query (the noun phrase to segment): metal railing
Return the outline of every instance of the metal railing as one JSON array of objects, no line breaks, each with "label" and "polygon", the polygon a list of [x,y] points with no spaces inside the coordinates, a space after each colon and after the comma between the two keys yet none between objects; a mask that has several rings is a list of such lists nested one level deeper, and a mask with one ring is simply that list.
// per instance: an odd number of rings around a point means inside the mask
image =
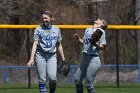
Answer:
[{"label": "metal railing", "polygon": [[[4,24],[0,24],[0,29],[33,29],[37,27],[39,25],[12,25]],[[139,29],[140,29],[140,25],[109,25],[108,24],[107,29],[112,29],[119,30],[122,29],[120,30],[132,29],[136,29],[134,30]],[[92,26],[93,25],[55,25],[57,26],[61,29],[85,29]]]}]

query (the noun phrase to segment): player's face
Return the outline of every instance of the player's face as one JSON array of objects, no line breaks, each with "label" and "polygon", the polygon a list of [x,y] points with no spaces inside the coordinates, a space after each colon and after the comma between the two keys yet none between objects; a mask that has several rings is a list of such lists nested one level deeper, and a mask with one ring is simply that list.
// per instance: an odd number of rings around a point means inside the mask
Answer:
[{"label": "player's face", "polygon": [[51,19],[49,15],[42,14],[42,20],[43,24],[48,25],[50,23]]},{"label": "player's face", "polygon": [[102,26],[103,25],[104,25],[101,19],[98,19],[94,21],[94,27],[96,27],[97,28]]}]

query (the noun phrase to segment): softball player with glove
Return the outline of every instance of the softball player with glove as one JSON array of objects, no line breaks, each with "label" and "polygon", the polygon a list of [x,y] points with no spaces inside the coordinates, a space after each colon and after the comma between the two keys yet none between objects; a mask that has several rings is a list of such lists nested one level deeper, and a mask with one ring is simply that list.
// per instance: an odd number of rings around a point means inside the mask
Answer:
[{"label": "softball player with glove", "polygon": [[[74,38],[82,44],[83,44],[83,48],[82,51],[83,55],[81,61],[81,62],[76,72],[75,77],[76,93],[83,93],[83,80],[85,79],[87,89],[88,93],[95,93],[95,88],[94,90],[93,82],[97,73],[97,72],[101,66],[101,64],[99,56],[99,50],[100,50],[104,49],[106,44],[105,33],[104,28],[107,27],[107,23],[102,19],[98,19],[94,21],[94,23],[93,27],[87,28],[85,31],[83,39],[82,40],[78,34],[74,34]],[[93,33],[98,30],[98,33],[102,33],[99,35],[100,37],[101,38],[97,41],[94,40],[98,40],[92,37],[94,36]]]},{"label": "softball player with glove", "polygon": [[58,50],[62,58],[63,63],[65,59],[64,57],[63,48],[61,42],[62,39],[60,29],[57,27],[51,24],[52,20],[53,20],[50,11],[46,11],[41,14],[43,23],[36,28],[34,32],[34,41],[31,53],[31,56],[29,62],[27,64],[28,66],[32,66],[34,63],[34,57],[35,59],[36,65],[37,67],[39,79],[39,85],[40,93],[45,93],[47,92],[46,87],[46,74],[48,77],[49,81],[50,93],[54,93],[56,88],[57,82],[57,76],[56,78],[57,70],[57,58],[56,51]]}]

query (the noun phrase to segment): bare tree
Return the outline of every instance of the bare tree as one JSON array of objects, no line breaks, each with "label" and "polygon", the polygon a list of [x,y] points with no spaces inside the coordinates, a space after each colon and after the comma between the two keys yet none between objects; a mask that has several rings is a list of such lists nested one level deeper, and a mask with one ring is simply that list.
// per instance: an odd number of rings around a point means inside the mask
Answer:
[{"label": "bare tree", "polygon": [[[40,24],[40,14],[42,11],[49,10],[53,12],[54,14],[55,20],[52,24],[60,24],[58,25],[65,24],[92,24],[94,19],[99,18],[104,18],[110,24],[134,24],[134,14],[134,0],[46,0],[33,0],[0,0],[0,23],[5,24]],[[2,53],[6,53],[5,57],[6,56],[11,56],[11,57],[20,55],[24,61],[27,57],[26,48],[27,35],[26,31],[20,30],[21,31],[13,30],[14,31],[0,29],[0,37],[3,39],[0,39],[0,55],[5,55]],[[120,35],[122,35],[119,40],[120,40],[121,54],[122,59],[121,57],[122,64],[125,63],[132,63],[134,62],[136,58],[135,59],[136,36],[134,35],[138,35],[139,31],[136,32],[132,31],[120,31]],[[79,60],[81,47],[77,46],[77,43],[76,45],[72,39],[71,42],[67,42],[72,38],[72,36],[76,31],[82,37],[84,29],[80,30],[82,31],[76,30],[64,31],[62,30],[63,41],[62,42],[64,46],[65,50],[64,48],[67,57],[71,57],[71,59],[75,60]],[[115,51],[116,53],[115,46],[116,43],[115,36],[116,38],[115,31],[110,31],[106,30],[107,36],[107,46],[104,54],[102,58],[103,59],[105,64],[112,63],[110,64],[115,64],[115,56],[116,58]],[[31,38],[30,43],[32,43],[33,30],[31,30],[29,34],[30,38]],[[140,36],[137,36],[137,49],[139,49],[138,42],[138,37],[140,37]],[[139,21],[138,20],[136,21],[138,25]],[[135,18],[139,19],[139,16]],[[139,7],[138,4],[137,7]],[[101,1],[99,2],[96,1]]]},{"label": "bare tree", "polygon": [[[135,0],[135,12],[136,20],[135,18],[136,24],[136,25],[140,25],[140,0]],[[137,51],[137,61],[140,65],[140,30],[137,30],[136,34],[137,36],[137,49],[136,47]]]}]

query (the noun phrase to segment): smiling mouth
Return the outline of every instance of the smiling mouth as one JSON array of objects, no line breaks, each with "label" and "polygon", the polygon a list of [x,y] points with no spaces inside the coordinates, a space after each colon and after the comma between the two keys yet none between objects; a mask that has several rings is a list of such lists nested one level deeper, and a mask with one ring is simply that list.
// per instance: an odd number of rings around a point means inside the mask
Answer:
[{"label": "smiling mouth", "polygon": [[49,24],[49,22],[48,21],[44,21],[43,24]]}]

